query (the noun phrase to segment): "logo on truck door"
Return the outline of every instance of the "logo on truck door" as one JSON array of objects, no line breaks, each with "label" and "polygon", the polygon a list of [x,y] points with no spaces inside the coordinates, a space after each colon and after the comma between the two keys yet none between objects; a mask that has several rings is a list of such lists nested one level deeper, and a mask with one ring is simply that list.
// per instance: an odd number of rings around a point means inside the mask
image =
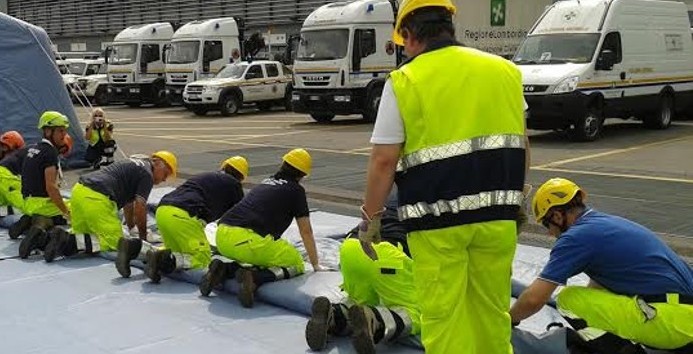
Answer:
[{"label": "logo on truck door", "polygon": [[490,0],[491,11],[491,15],[490,22],[492,27],[498,27],[505,26],[506,10],[506,0]]}]

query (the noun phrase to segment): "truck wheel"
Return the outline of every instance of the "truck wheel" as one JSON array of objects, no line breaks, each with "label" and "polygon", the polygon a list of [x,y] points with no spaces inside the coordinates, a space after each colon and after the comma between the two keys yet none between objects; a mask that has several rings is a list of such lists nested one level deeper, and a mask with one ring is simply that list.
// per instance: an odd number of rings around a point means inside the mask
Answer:
[{"label": "truck wheel", "polygon": [[573,127],[567,130],[568,136],[571,140],[585,142],[590,141],[594,141],[599,138],[600,134],[602,133],[604,120],[603,109],[599,103],[594,103],[589,107],[584,116],[581,117],[576,120]]},{"label": "truck wheel", "polygon": [[166,107],[170,106],[170,103],[166,94],[165,87],[163,86],[155,86],[154,89],[155,90],[154,94],[156,95],[154,98],[155,102],[154,103],[156,107]]},{"label": "truck wheel", "polygon": [[106,87],[98,87],[95,93],[94,98],[94,103],[99,106],[105,106],[109,104],[108,95]]},{"label": "truck wheel", "polygon": [[205,107],[200,107],[190,106],[189,108],[195,115],[200,116],[205,116],[208,111],[209,110]]},{"label": "truck wheel", "polygon": [[643,121],[645,127],[651,129],[664,129],[668,128],[671,124],[672,119],[675,109],[673,97],[669,93],[665,93],[660,96],[657,112],[654,116],[645,118]]},{"label": "truck wheel", "polygon": [[369,93],[367,98],[365,110],[363,114],[363,119],[368,122],[374,122],[376,119],[381,98],[383,89],[382,86],[378,86],[371,89]]},{"label": "truck wheel", "polygon": [[240,107],[240,103],[238,97],[232,94],[230,94],[223,97],[220,102],[220,111],[223,116],[230,116],[235,115],[238,111]]},{"label": "truck wheel", "polygon": [[268,101],[264,101],[262,102],[257,102],[256,104],[257,108],[261,111],[270,111],[272,108],[272,102]]},{"label": "truck wheel", "polygon": [[286,111],[292,112],[293,111],[292,102],[292,89],[289,85],[286,90],[284,98],[283,98],[281,103],[284,107]]},{"label": "truck wheel", "polygon": [[128,102],[125,104],[131,108],[136,108],[140,107],[141,103],[142,102]]},{"label": "truck wheel", "polygon": [[330,113],[325,114],[321,114],[311,113],[310,115],[316,122],[325,123],[329,122],[333,120],[335,116],[334,114],[328,114]]}]

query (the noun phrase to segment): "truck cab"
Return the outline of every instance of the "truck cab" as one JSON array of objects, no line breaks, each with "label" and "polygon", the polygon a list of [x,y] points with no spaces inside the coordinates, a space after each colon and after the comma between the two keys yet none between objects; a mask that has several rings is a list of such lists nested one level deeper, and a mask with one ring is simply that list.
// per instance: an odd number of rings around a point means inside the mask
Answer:
[{"label": "truck cab", "polygon": [[73,101],[77,102],[84,98],[91,100],[98,101],[97,104],[102,105],[107,104],[107,86],[106,69],[107,67],[103,58],[91,59],[67,59],[57,60],[56,63],[60,72],[66,87]]},{"label": "truck cab", "polygon": [[357,0],[349,2],[336,2],[319,7],[306,18],[301,30],[299,43],[293,68],[294,72],[294,89],[292,95],[292,106],[294,112],[310,114],[313,119],[319,122],[329,122],[337,115],[361,114],[366,121],[374,121],[376,116],[384,83],[389,72],[395,69],[401,58],[400,52],[391,40],[396,11],[395,1],[381,0]]},{"label": "truck cab", "polygon": [[169,23],[154,23],[128,27],[116,35],[112,44],[106,50],[107,54],[106,58],[108,66],[107,73],[109,86],[108,88],[109,100],[124,102],[132,107],[136,107],[143,103],[152,103],[158,105],[163,105],[167,103],[165,89],[164,46],[170,43],[173,32],[173,26]]},{"label": "truck cab", "polygon": [[179,28],[173,35],[170,46],[167,46],[166,77],[166,93],[170,103],[182,103],[182,94],[186,84],[196,81],[213,77],[221,70],[224,65],[240,58],[241,50],[241,44],[239,40],[242,36],[242,22],[238,19],[231,17],[198,21],[192,21]]},{"label": "truck cab", "polygon": [[222,69],[214,78],[193,82],[186,85],[183,94],[183,101],[185,106],[197,115],[204,115],[211,110],[219,110],[223,116],[234,116],[244,104],[254,104],[261,110],[270,110],[274,105],[287,107],[291,98],[291,85],[292,75],[291,70],[278,61],[259,60],[257,61],[242,61],[225,65]]},{"label": "truck cab", "polygon": [[693,98],[693,44],[686,5],[673,1],[639,0],[564,0],[554,4],[547,9],[534,26],[513,59],[522,72],[525,98],[529,106],[527,125],[529,129],[548,130],[565,130],[574,141],[593,141],[601,135],[605,118],[639,119],[649,128],[666,130],[675,114],[692,106]]}]

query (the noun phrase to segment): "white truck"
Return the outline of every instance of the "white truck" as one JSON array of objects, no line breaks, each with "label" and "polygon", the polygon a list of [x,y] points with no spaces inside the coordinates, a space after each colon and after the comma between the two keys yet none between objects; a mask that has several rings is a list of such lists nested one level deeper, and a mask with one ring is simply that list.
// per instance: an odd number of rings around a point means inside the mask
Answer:
[{"label": "white truck", "polygon": [[640,0],[564,0],[554,4],[542,15],[513,59],[522,71],[525,99],[529,106],[527,124],[530,129],[566,131],[572,140],[589,141],[597,139],[602,131],[605,118],[640,119],[647,128],[666,129],[676,114],[693,107],[693,46],[687,8],[683,3],[672,1]]},{"label": "white truck", "polygon": [[239,39],[243,37],[243,25],[241,20],[231,17],[198,21],[192,21],[179,28],[173,35],[170,46],[167,46],[166,77],[166,92],[170,103],[182,103],[182,94],[186,84],[199,80],[214,77],[222,68],[226,64],[239,59],[241,55],[241,43]]},{"label": "white truck", "polygon": [[167,102],[165,90],[165,83],[164,46],[170,43],[173,32],[173,26],[169,23],[154,23],[128,27],[115,36],[113,43],[106,50],[106,56],[109,100],[123,102],[132,107],[136,107],[143,103],[152,103],[156,105],[165,105]]},{"label": "white truck", "polygon": [[65,59],[57,60],[56,63],[60,72],[66,87],[74,102],[85,98],[93,102],[98,105],[104,105],[108,104],[107,89],[108,84],[106,74],[106,65],[103,58],[97,59]]},{"label": "white truck", "polygon": [[[357,0],[327,4],[317,9],[307,17],[301,30],[301,36],[294,66],[294,87],[292,102],[294,112],[310,114],[313,119],[320,122],[330,121],[337,115],[361,114],[368,121],[373,121],[376,116],[383,85],[387,74],[402,62],[401,49],[395,47],[391,39],[398,6],[397,0]],[[459,10],[454,18],[457,38],[465,45],[477,48],[510,58],[537,18],[553,0],[453,0]]]},{"label": "white truck", "polygon": [[244,104],[254,103],[261,110],[269,110],[275,105],[285,107],[290,106],[292,73],[288,68],[278,61],[256,60],[258,61],[242,61],[225,65],[221,71],[213,78],[194,82],[186,85],[183,94],[183,101],[186,107],[197,115],[204,115],[211,110],[219,110],[223,116],[235,115]]}]

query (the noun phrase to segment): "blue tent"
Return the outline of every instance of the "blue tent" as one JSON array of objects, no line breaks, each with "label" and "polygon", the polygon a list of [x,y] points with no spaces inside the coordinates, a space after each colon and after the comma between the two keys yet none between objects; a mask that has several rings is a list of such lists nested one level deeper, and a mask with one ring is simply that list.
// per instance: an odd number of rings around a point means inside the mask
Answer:
[{"label": "blue tent", "polygon": [[87,144],[83,136],[82,129],[77,118],[72,104],[55,63],[49,37],[43,29],[0,12],[0,131],[17,130],[22,134],[28,144],[38,142],[42,136],[37,128],[38,118],[44,111],[51,110],[58,111],[68,116],[71,122],[70,133],[74,141],[73,151],[68,158],[67,167],[75,167],[81,165]]}]

